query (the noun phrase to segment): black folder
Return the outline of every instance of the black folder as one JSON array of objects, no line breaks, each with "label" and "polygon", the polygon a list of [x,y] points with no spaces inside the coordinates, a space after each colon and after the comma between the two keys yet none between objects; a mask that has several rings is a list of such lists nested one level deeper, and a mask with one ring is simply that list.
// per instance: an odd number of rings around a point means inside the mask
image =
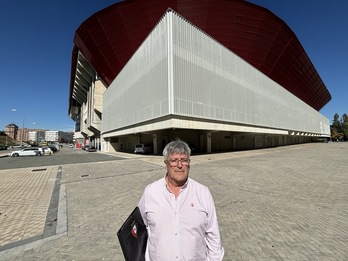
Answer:
[{"label": "black folder", "polygon": [[121,246],[122,251],[126,261],[145,261],[145,254],[148,236],[146,227],[144,224],[140,211],[138,207],[136,207],[129,216],[117,233],[117,236]]}]

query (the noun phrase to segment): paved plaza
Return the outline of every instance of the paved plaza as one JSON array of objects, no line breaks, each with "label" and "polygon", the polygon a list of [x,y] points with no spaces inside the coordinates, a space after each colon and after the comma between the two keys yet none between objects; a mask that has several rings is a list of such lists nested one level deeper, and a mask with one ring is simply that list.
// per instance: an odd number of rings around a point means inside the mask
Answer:
[{"label": "paved plaza", "polygon": [[[225,249],[225,260],[258,260],[262,261],[277,260],[348,260],[348,142],[303,144],[259,150],[192,156],[191,167],[191,177],[209,187],[215,200],[223,245]],[[139,156],[117,153],[123,160],[33,168],[0,170],[0,260],[124,260],[116,234],[125,219],[137,204],[146,185],[151,182],[162,177],[165,171],[162,156]]]}]

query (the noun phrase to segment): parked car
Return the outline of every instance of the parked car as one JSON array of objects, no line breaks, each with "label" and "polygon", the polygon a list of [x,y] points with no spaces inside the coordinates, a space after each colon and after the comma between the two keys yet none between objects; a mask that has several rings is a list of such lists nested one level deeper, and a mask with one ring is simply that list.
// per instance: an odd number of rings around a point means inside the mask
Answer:
[{"label": "parked car", "polygon": [[0,145],[0,150],[7,150],[8,146],[4,145]]},{"label": "parked car", "polygon": [[9,156],[13,157],[26,156],[41,156],[43,155],[43,151],[42,148],[35,148],[31,147],[29,148],[25,148],[20,150],[14,151],[9,154]]},{"label": "parked car", "polygon": [[[37,150],[38,149],[42,157],[43,154],[44,156],[44,152],[42,148],[40,147],[36,147]],[[35,149],[35,148],[31,148],[34,149]]]},{"label": "parked car", "polygon": [[53,150],[49,147],[45,147],[41,149],[43,149],[43,155],[52,155],[53,154]]},{"label": "parked car", "polygon": [[153,151],[153,144],[151,143],[140,143],[135,145],[134,153],[136,154],[140,153],[138,154],[143,154],[152,153]]},{"label": "parked car", "polygon": [[53,153],[58,151],[59,149],[55,146],[46,146],[51,149]]}]

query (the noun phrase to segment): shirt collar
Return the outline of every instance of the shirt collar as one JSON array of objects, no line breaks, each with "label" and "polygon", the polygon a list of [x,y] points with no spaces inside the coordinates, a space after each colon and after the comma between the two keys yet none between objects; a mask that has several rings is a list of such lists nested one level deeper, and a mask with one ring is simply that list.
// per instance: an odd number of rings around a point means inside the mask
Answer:
[{"label": "shirt collar", "polygon": [[[163,179],[165,188],[170,191],[167,184],[166,179],[166,178],[168,174],[167,173],[165,174]],[[187,188],[188,184],[190,178],[188,177],[186,182],[185,183],[181,188],[181,190]]]}]

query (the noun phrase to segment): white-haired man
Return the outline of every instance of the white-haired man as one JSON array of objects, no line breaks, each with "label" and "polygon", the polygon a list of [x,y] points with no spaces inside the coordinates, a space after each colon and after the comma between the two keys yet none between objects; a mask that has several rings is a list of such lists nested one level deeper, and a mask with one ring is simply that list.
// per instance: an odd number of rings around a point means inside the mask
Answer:
[{"label": "white-haired man", "polygon": [[146,260],[157,261],[177,261],[181,260],[202,261],[221,261],[223,258],[224,250],[221,244],[220,235],[214,202],[209,189],[205,186],[189,178],[190,162],[190,157],[191,151],[187,143],[178,139],[167,144],[163,151],[164,161],[167,171],[164,177],[147,186],[138,205],[144,221],[148,229],[148,239],[146,253]]}]

